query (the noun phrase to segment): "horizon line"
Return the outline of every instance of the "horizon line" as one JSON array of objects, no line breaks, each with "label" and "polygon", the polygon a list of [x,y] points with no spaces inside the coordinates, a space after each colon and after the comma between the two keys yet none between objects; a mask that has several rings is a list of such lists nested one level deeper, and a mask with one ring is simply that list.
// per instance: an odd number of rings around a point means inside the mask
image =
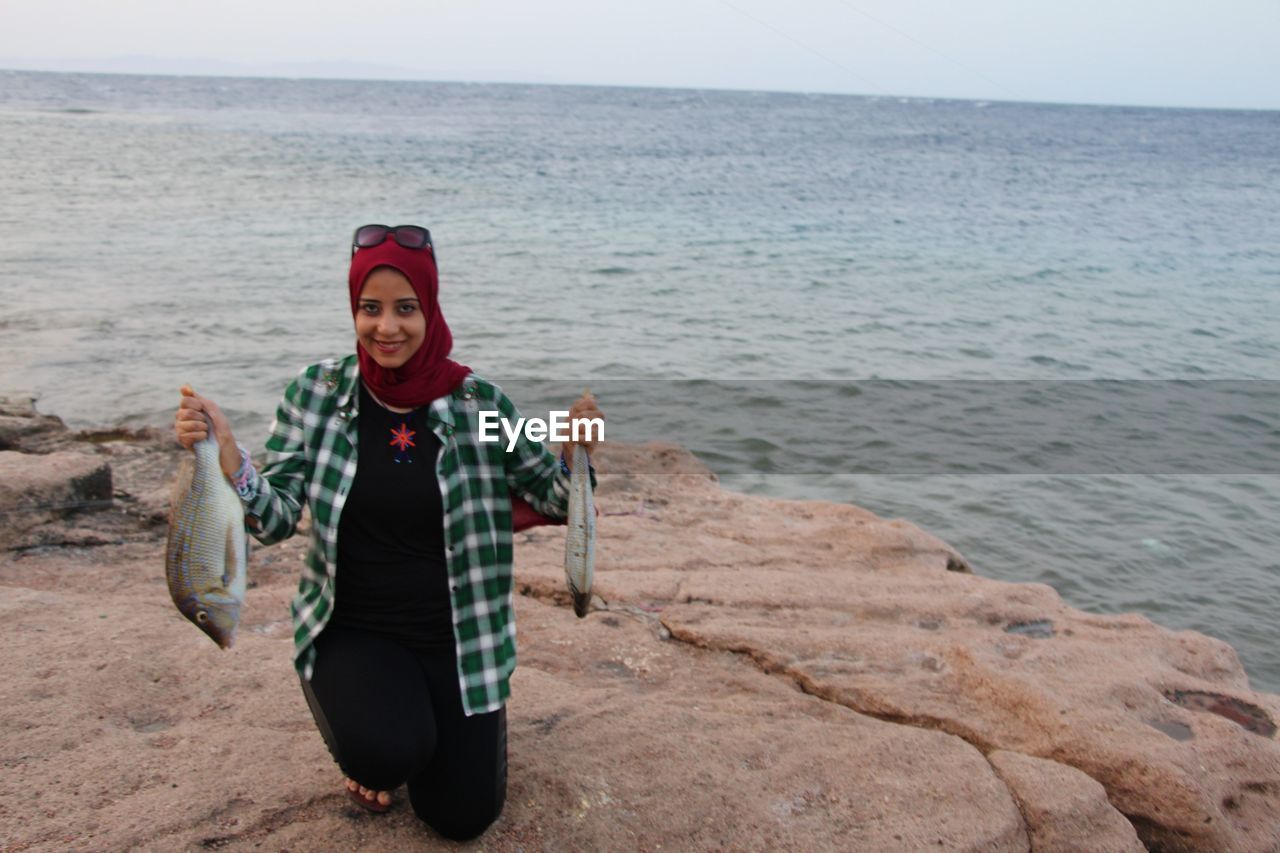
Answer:
[{"label": "horizon line", "polygon": [[[447,71],[438,72],[443,76],[426,76],[434,72],[355,61],[313,61],[293,63],[278,63],[262,66],[216,59],[179,59],[144,56],[124,56],[103,60],[51,60],[0,58],[0,73],[10,72],[71,75],[78,74],[129,77],[155,77],[345,82],[432,83],[476,85],[565,87],[762,94],[815,95],[858,98],[866,100],[881,99],[964,102],[1008,105],[1084,107],[1102,109],[1143,109],[1224,112],[1279,112],[1280,107],[1220,106],[1017,99],[1008,97],[878,93],[796,88],[762,89],[748,87],[625,83],[599,83],[552,79],[530,80],[464,78]],[[171,62],[177,64],[223,66],[221,70],[162,71],[104,70],[97,68],[52,68],[47,65],[109,63],[130,61]],[[367,69],[376,76],[343,76],[321,72],[325,66],[347,66]],[[300,71],[310,68],[322,73],[290,73],[289,69]],[[41,64],[47,67],[20,67],[27,63]]]}]

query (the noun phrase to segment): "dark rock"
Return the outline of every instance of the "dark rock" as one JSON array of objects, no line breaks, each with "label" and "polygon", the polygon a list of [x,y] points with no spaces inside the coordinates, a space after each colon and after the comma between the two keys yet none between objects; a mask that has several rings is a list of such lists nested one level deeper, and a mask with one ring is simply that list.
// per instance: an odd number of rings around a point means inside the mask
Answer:
[{"label": "dark rock", "polygon": [[23,534],[39,526],[83,512],[106,508],[112,506],[113,492],[111,467],[106,458],[96,453],[72,451],[58,451],[45,454],[34,454],[0,451],[0,548],[21,547]]},{"label": "dark rock", "polygon": [[15,400],[8,398],[0,398],[0,451],[18,451],[32,453],[42,453],[49,452],[67,441],[68,433],[66,426],[60,418],[41,414],[36,411],[33,400]]}]

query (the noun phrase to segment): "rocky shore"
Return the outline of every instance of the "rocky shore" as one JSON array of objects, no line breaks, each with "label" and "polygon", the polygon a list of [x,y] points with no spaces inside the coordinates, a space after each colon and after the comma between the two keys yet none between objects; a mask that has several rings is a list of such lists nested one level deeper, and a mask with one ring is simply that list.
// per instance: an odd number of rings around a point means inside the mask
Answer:
[{"label": "rocky shore", "polygon": [[[1100,616],[1071,609],[1047,586],[986,580],[949,546],[910,524],[844,505],[774,500],[725,492],[696,460],[675,446],[611,446],[598,453],[600,533],[596,612],[575,619],[564,587],[561,530],[541,527],[517,537],[519,664],[510,703],[510,778],[504,815],[475,845],[481,849],[1142,850],[1266,851],[1280,848],[1280,697],[1253,691],[1232,648],[1199,633],[1167,630],[1138,615]],[[167,594],[161,565],[169,480],[182,452],[165,433],[69,430],[25,403],[0,401],[0,849],[394,849],[449,846],[416,821],[402,798],[387,816],[365,814],[341,796],[338,773],[312,724],[292,669],[288,607],[305,538],[253,551],[247,611],[235,649],[223,653],[178,615]]]}]

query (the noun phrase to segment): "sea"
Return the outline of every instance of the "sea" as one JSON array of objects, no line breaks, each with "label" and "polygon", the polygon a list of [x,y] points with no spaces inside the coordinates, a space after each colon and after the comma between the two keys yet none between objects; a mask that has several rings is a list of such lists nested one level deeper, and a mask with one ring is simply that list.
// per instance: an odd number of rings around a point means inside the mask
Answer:
[{"label": "sea", "polygon": [[354,348],[345,278],[351,230],[364,222],[429,226],[441,266],[441,299],[460,361],[504,385],[526,413],[539,410],[513,389],[569,395],[592,385],[618,439],[680,441],[708,463],[728,488],[783,497],[848,502],[916,524],[956,547],[982,576],[1052,585],[1071,606],[1098,613],[1138,612],[1171,629],[1194,629],[1232,644],[1257,690],[1280,690],[1280,112],[1193,110],[759,92],[446,83],[135,76],[0,71],[0,395],[29,396],[74,427],[168,425],[184,382],[223,404],[244,443],[260,448],[282,389],[303,365]]}]

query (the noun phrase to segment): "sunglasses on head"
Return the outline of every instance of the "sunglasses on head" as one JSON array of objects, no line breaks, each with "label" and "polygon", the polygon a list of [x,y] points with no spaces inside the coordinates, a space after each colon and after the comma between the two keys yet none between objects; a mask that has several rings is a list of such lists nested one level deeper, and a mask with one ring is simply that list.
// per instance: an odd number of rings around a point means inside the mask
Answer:
[{"label": "sunglasses on head", "polygon": [[434,254],[430,233],[426,228],[413,225],[401,225],[393,227],[377,224],[360,226],[354,232],[352,244],[352,257],[360,249],[371,248],[381,244],[389,237],[402,247],[410,249],[426,249]]}]

